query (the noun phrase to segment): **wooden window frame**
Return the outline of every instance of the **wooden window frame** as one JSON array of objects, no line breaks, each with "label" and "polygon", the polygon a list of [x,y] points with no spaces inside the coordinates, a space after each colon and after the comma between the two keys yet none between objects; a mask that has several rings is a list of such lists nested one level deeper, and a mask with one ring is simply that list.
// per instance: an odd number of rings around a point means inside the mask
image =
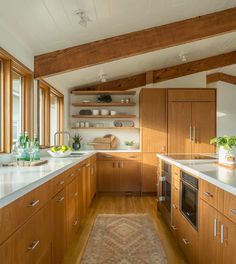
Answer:
[{"label": "wooden window frame", "polygon": [[[44,132],[43,139],[44,139],[41,145],[41,148],[46,148],[50,147],[50,98],[50,94],[52,93],[56,96],[58,97],[59,108],[58,111],[58,121],[59,119],[58,130],[62,131],[64,127],[64,95],[60,93],[60,92],[50,85],[45,81],[41,79],[39,80],[38,81],[38,96],[37,100],[38,108],[37,120],[38,128],[38,136],[40,139],[40,112],[39,114],[40,108],[40,89],[44,89],[44,103],[43,101],[45,111],[44,112],[44,125],[43,134]],[[63,139],[61,135],[59,137],[59,144],[63,144]]]},{"label": "wooden window frame", "polygon": [[22,130],[26,130],[29,132],[29,136],[32,137],[33,135],[33,76],[33,72],[11,55],[7,52],[4,49],[0,48],[0,59],[2,62],[3,67],[2,72],[3,70],[2,81],[2,102],[3,108],[1,114],[1,122],[2,124],[1,129],[1,133],[2,143],[0,149],[0,153],[10,153],[12,144],[12,72],[14,71],[23,76],[24,78],[23,90],[24,102],[22,106],[23,107],[22,126]]}]

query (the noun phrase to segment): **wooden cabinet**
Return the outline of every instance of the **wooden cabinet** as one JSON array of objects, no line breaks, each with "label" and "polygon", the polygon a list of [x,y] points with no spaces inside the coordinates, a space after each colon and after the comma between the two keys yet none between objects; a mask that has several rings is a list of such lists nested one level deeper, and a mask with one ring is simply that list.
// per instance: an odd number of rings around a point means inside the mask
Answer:
[{"label": "wooden cabinet", "polygon": [[141,148],[143,152],[166,152],[167,144],[167,123],[166,100],[166,89],[160,89],[146,88],[141,90],[140,97],[140,117],[141,139]]},{"label": "wooden cabinet", "polygon": [[78,178],[74,178],[66,187],[66,215],[67,221],[66,219],[67,233],[67,247],[70,245],[78,229],[79,225],[79,210],[78,206],[79,206],[78,200],[79,202],[78,195]]},{"label": "wooden cabinet", "polygon": [[225,192],[224,195],[224,215],[226,216],[232,221],[236,224],[236,199],[235,195],[230,194]]},{"label": "wooden cabinet", "polygon": [[90,181],[91,185],[91,200],[93,199],[96,193],[97,189],[97,165],[96,160],[97,159],[91,161],[91,167],[90,171],[91,175],[90,174],[91,183]]},{"label": "wooden cabinet", "polygon": [[53,220],[53,263],[58,263],[58,264],[62,263],[66,247],[66,194],[65,189],[62,189],[52,200]]},{"label": "wooden cabinet", "polygon": [[214,152],[214,146],[210,145],[210,139],[214,137],[216,133],[216,113],[215,102],[168,102],[168,153],[210,153]]},{"label": "wooden cabinet", "polygon": [[22,226],[5,242],[1,245],[0,250],[0,258],[3,264],[13,264],[17,263],[28,264],[51,264],[52,262],[52,212],[51,201],[46,206],[42,208],[33,216]]},{"label": "wooden cabinet", "polygon": [[156,193],[157,191],[157,160],[156,153],[143,153],[142,156],[142,174],[141,172],[142,177],[141,179],[142,181],[141,185],[141,189],[142,193]]},{"label": "wooden cabinet", "polygon": [[102,193],[111,193],[128,192],[126,193],[133,192],[140,192],[141,184],[141,180],[140,178],[141,174],[140,167],[140,161],[132,160],[124,160],[122,156],[122,158],[114,159],[111,155],[111,161],[107,157],[104,159],[100,158],[98,164],[98,191]]}]

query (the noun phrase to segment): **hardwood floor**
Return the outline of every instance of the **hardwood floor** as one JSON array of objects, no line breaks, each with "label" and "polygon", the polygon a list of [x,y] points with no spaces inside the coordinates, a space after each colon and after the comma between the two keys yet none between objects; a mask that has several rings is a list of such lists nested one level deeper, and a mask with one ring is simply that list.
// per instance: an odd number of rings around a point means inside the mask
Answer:
[{"label": "hardwood floor", "polygon": [[101,213],[115,213],[119,214],[132,213],[148,213],[151,217],[157,230],[164,247],[168,259],[168,263],[173,264],[171,263],[180,264],[185,263],[184,257],[177,244],[168,227],[165,223],[160,214],[156,212],[156,204],[155,197],[133,197],[129,196],[125,197],[109,196],[99,196],[101,197],[96,197],[93,201],[86,217],[81,224],[79,231],[73,243],[69,249],[66,255],[65,259],[64,264],[79,264],[91,229],[94,221],[97,215]]}]

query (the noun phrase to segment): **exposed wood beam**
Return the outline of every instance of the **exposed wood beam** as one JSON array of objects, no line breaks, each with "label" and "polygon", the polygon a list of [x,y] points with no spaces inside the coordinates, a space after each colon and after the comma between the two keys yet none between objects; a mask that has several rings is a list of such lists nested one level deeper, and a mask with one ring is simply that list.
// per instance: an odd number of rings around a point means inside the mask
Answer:
[{"label": "exposed wood beam", "polygon": [[207,84],[212,83],[219,81],[226,82],[231,84],[236,85],[236,76],[231,75],[223,73],[218,72],[216,73],[215,73],[207,75]]},{"label": "exposed wood beam", "polygon": [[195,41],[225,33],[235,31],[236,29],[236,8],[232,8],[226,10],[185,20],[151,28],[114,37],[81,45],[44,54],[35,57],[35,78],[42,77],[82,68],[115,60],[144,53],[162,49]]},{"label": "exposed wood beam", "polygon": [[[177,65],[153,71],[153,82],[156,83],[176,78],[181,77],[200,72],[214,69],[234,64],[236,64],[236,51],[228,53],[205,58],[199,60]],[[76,87],[72,89],[74,90],[126,90],[143,86],[146,84],[146,73],[141,73],[141,74],[133,76],[126,78],[116,80],[87,87]]]}]

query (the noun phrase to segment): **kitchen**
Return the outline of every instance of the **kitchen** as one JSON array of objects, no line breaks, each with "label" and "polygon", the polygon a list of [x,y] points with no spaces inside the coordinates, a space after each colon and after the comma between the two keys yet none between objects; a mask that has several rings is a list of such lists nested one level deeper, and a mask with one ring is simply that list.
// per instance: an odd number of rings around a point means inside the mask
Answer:
[{"label": "kitchen", "polygon": [[74,0],[66,1],[42,0],[32,1],[0,0],[0,259],[3,264],[27,263],[49,264],[70,263],[236,263],[234,256],[236,231],[236,194],[235,149],[236,145],[235,108],[236,22],[236,1],[190,1],[150,1]]}]

